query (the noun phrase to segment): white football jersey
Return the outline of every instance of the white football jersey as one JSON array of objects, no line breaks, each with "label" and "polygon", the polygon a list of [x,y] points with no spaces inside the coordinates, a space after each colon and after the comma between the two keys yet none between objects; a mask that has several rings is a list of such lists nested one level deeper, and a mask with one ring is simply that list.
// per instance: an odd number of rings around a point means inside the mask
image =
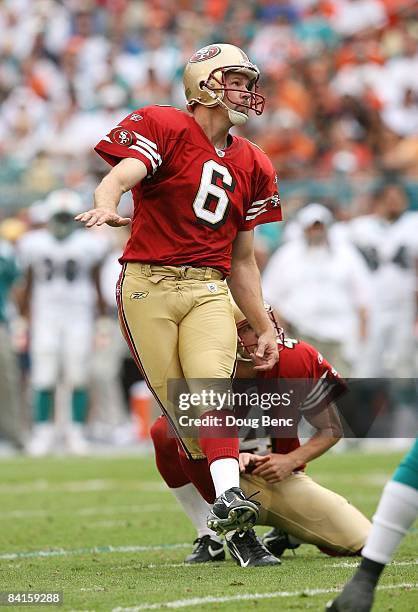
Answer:
[{"label": "white football jersey", "polygon": [[40,229],[29,232],[22,237],[18,244],[18,252],[22,266],[26,269],[31,268],[33,272],[32,302],[31,306],[33,313],[39,308],[62,308],[70,315],[72,305],[78,305],[90,308],[94,305],[95,297],[95,290],[91,275],[93,268],[102,261],[107,251],[107,241],[91,232],[81,229],[75,231],[63,240],[59,240],[47,229]]},{"label": "white football jersey", "polygon": [[362,254],[372,274],[372,291],[374,295],[376,305],[385,308],[396,308],[406,300],[413,300],[416,283],[415,268],[415,262],[418,255],[418,212],[407,211],[392,223],[376,215],[366,215],[353,219],[348,225],[348,236]]}]

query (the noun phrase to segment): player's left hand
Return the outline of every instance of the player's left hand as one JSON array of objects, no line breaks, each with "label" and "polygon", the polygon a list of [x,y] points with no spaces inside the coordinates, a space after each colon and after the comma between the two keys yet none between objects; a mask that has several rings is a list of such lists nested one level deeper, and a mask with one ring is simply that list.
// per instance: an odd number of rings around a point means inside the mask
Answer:
[{"label": "player's left hand", "polygon": [[268,455],[260,457],[255,468],[252,472],[252,474],[261,477],[271,484],[282,481],[290,475],[298,467],[291,455],[273,453]]},{"label": "player's left hand", "polygon": [[117,212],[110,208],[101,208],[94,208],[87,211],[76,216],[74,220],[83,223],[84,223],[86,228],[92,228],[94,225],[99,226],[106,224],[112,227],[119,227],[128,225],[132,222],[130,218],[120,216]]},{"label": "player's left hand", "polygon": [[279,356],[276,335],[273,329],[272,329],[265,332],[258,337],[258,342],[256,351],[250,355],[251,356],[255,365],[254,369],[258,371],[270,370],[278,362]]},{"label": "player's left hand", "polygon": [[243,452],[239,452],[239,468],[241,473],[247,472],[251,473],[254,468],[260,460],[264,458],[263,456],[251,453]]}]

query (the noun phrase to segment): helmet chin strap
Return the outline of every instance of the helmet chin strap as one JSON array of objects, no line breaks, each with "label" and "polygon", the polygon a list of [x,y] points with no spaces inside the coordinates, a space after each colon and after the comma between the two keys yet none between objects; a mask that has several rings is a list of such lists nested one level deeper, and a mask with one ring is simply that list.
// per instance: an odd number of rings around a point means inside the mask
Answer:
[{"label": "helmet chin strap", "polygon": [[218,104],[227,111],[228,116],[232,124],[238,126],[242,126],[247,122],[248,118],[246,114],[233,109],[229,108],[225,103],[214,91],[207,87],[203,87],[215,101]]},{"label": "helmet chin strap", "polygon": [[231,109],[228,109],[228,115],[232,123],[237,126],[241,126],[245,124],[248,120],[248,116],[244,113]]},{"label": "helmet chin strap", "polygon": [[246,114],[230,108],[226,105],[224,101],[218,98],[217,103],[226,110],[229,118],[232,124],[238,126],[242,126],[247,122],[248,118]]}]

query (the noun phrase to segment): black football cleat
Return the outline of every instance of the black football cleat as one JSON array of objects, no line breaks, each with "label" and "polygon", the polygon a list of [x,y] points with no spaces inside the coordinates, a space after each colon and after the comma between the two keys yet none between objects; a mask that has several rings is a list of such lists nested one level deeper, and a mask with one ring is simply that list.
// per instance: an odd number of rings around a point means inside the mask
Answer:
[{"label": "black football cleat", "polygon": [[277,557],[281,557],[284,551],[288,549],[293,550],[299,547],[301,544],[294,544],[294,545],[289,542],[288,534],[281,529],[277,528],[273,528],[268,532],[264,534],[262,538],[262,542],[269,552]]},{"label": "black football cleat", "polygon": [[326,611],[339,612],[368,612],[372,609],[374,597],[374,584],[367,579],[354,577],[344,588],[340,595],[335,599],[327,604]]},{"label": "black football cleat", "polygon": [[210,535],[205,535],[205,536],[198,538],[194,541],[195,546],[191,554],[186,557],[185,563],[191,564],[204,563],[216,561],[221,561],[225,560],[225,552],[222,543],[212,539]]},{"label": "black football cleat", "polygon": [[219,535],[225,534],[230,531],[244,531],[251,528],[256,522],[259,512],[259,503],[247,499],[243,491],[239,487],[234,487],[227,490],[215,500],[210,514],[207,520],[207,526]]},{"label": "black football cleat", "polygon": [[256,535],[254,530],[252,529],[242,532],[235,532],[230,538],[226,540],[228,549],[234,560],[242,567],[258,567],[280,565],[280,560],[271,554],[264,546]]}]

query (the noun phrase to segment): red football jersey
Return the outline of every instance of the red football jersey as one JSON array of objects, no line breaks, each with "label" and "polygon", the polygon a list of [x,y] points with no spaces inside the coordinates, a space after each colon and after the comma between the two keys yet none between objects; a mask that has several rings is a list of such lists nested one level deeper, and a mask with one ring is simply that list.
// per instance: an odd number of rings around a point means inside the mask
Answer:
[{"label": "red football jersey", "polygon": [[[289,338],[285,338],[279,361],[271,370],[258,373],[257,378],[264,380],[279,379],[288,379],[293,381],[291,386],[295,394],[291,403],[297,406],[300,419],[306,413],[322,410],[334,400],[342,395],[346,389],[345,381],[340,377],[338,373],[314,347],[305,342]],[[285,454],[301,446],[297,436],[292,438],[272,438],[272,448],[273,452]]]},{"label": "red football jersey", "polygon": [[115,166],[122,158],[131,157],[139,159],[147,166],[148,176],[133,188],[134,210],[131,236],[120,261],[139,261],[164,265],[210,266],[228,274],[230,269],[232,243],[238,231],[252,230],[258,224],[282,220],[276,173],[269,159],[261,149],[242,137],[229,136],[229,146],[224,150],[216,150],[192,115],[171,107],[150,106],[131,113],[94,148],[109,163]]}]

